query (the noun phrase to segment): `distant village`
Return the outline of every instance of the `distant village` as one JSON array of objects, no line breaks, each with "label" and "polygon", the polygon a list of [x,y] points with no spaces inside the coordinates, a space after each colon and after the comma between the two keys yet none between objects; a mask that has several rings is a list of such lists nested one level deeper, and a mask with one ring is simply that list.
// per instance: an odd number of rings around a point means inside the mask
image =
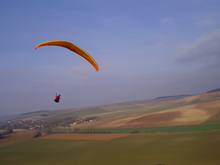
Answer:
[{"label": "distant village", "polygon": [[65,117],[67,118],[59,119],[53,119],[44,121],[44,120],[35,121],[31,120],[19,120],[9,121],[6,123],[0,125],[0,130],[4,130],[7,126],[8,129],[8,127],[12,129],[24,129],[37,130],[48,133],[57,132],[62,132],[62,133],[66,131],[71,132],[69,131],[75,132],[81,129],[77,128],[74,128],[74,125],[75,126],[82,123],[90,122],[94,122],[96,118],[92,117],[88,118],[83,118]]}]

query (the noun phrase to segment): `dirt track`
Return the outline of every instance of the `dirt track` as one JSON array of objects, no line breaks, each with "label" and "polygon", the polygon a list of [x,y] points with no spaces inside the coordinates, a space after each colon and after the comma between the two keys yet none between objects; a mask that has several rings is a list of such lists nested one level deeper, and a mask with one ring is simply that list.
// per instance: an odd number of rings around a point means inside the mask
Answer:
[{"label": "dirt track", "polygon": [[48,139],[61,139],[78,140],[110,140],[126,136],[131,135],[129,134],[54,134],[47,136],[41,138]]}]

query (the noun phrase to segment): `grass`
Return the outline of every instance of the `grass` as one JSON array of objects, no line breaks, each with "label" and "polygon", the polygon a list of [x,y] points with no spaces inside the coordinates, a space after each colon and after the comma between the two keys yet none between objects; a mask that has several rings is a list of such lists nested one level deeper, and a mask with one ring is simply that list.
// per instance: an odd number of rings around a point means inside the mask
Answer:
[{"label": "grass", "polygon": [[218,113],[214,115],[210,118],[203,123],[205,124],[215,123],[214,124],[220,123],[220,110]]},{"label": "grass", "polygon": [[194,104],[202,103],[209,102],[213,101],[220,100],[220,97],[212,97],[210,98],[202,99],[200,98],[199,100],[199,98],[189,103],[189,105]]},{"label": "grass", "polygon": [[139,134],[133,134],[129,136],[107,141],[71,140],[38,139],[33,140],[5,147],[0,150],[0,154],[1,164],[8,165],[27,165],[31,164],[34,165],[58,165],[62,164],[69,165],[113,165],[120,165],[124,164],[128,165],[132,165],[136,164],[141,165],[156,165],[160,163],[167,165],[193,165],[197,164],[201,165],[220,164],[220,138],[219,140],[220,130],[214,131],[187,133]]}]

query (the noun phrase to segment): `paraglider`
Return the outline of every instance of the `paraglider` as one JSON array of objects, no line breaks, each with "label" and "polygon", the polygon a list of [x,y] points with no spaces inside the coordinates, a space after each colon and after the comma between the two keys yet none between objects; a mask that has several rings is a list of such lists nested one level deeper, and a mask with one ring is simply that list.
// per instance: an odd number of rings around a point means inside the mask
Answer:
[{"label": "paraglider", "polygon": [[60,101],[60,96],[62,95],[57,95],[56,93],[54,101],[57,103],[61,102]]},{"label": "paraglider", "polygon": [[[79,55],[85,59],[94,67],[97,72],[99,71],[99,67],[97,63],[94,59],[90,54],[80,47],[68,41],[62,40],[48,40],[50,41],[45,41],[40,43],[35,46],[35,50],[36,49],[42,46],[58,46],[63,47],[69,49],[69,50],[74,52]],[[62,95],[58,95],[56,94],[54,101],[57,103],[61,102],[60,101],[60,96]]]},{"label": "paraglider", "polygon": [[42,46],[60,46],[68,49],[76,53],[81,56],[85,59],[90,63],[91,63],[96,70],[97,71],[99,71],[99,67],[97,63],[89,53],[84,50],[80,47],[68,41],[62,40],[50,40],[48,41],[42,42],[35,46],[35,50],[36,49]]}]

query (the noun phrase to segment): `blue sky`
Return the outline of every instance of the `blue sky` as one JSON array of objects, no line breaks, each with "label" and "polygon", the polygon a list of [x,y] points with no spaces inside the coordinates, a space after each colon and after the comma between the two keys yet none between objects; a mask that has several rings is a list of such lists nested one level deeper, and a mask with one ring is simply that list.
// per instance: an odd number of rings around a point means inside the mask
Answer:
[{"label": "blue sky", "polygon": [[[0,115],[17,114],[40,110],[51,110],[83,107],[115,103],[127,101],[151,99],[161,96],[185,94],[198,94],[220,87],[220,1],[216,0],[91,0],[40,0],[36,1],[32,0],[6,1],[0,0],[0,84]],[[96,72],[90,64],[79,56],[66,49],[52,46],[47,46],[34,50],[35,45],[41,42],[55,39],[66,40],[72,42],[81,47],[91,54],[99,65],[100,71]],[[61,94],[61,101],[58,105],[53,100],[56,91]]]}]

